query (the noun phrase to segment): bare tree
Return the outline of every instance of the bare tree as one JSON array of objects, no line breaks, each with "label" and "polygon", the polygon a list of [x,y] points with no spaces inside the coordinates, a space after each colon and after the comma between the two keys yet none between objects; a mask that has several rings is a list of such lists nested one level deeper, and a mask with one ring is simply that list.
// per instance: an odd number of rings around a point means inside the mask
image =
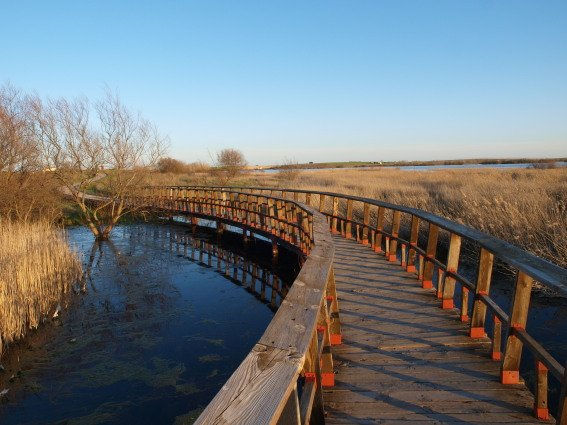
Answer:
[{"label": "bare tree", "polygon": [[[42,101],[39,97],[29,98],[30,113],[33,118],[34,132],[42,151],[46,166],[60,182],[67,195],[71,197],[80,209],[85,223],[93,233],[97,239],[108,239],[111,231],[122,216],[138,208],[127,200],[136,195],[144,184],[151,170],[162,156],[166,142],[152,123],[127,109],[116,95],[108,92],[105,98],[95,104],[93,109],[87,99],[83,98],[71,101],[64,99]],[[100,197],[93,203],[93,197],[87,195],[94,181],[100,181],[101,189]],[[95,120],[90,119],[94,109]]]},{"label": "bare tree", "polygon": [[39,216],[53,220],[60,212],[60,207],[52,179],[42,173],[38,146],[32,132],[29,118],[27,112],[25,95],[8,83],[0,87],[0,216],[13,219],[28,220]]},{"label": "bare tree", "polygon": [[222,185],[226,184],[240,174],[247,164],[247,162],[242,152],[236,149],[230,148],[225,148],[216,154],[215,168],[213,170],[216,176]]}]

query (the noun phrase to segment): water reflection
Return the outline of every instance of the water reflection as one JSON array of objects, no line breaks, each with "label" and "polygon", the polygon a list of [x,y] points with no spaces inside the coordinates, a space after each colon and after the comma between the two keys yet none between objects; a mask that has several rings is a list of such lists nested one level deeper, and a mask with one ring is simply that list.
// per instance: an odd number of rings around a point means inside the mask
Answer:
[{"label": "water reflection", "polygon": [[11,391],[0,408],[0,422],[4,424],[89,423],[190,423],[210,400],[262,334],[285,293],[290,276],[284,277],[277,271],[283,264],[272,266],[267,258],[258,265],[229,243],[218,247],[207,234],[194,237],[182,226],[139,225],[117,228],[112,242],[94,243],[87,230],[78,228],[69,230],[69,240],[83,254],[85,274],[83,285],[87,293],[75,297],[74,304],[53,323],[49,341],[20,347],[18,370],[7,371],[14,377],[8,384]]}]

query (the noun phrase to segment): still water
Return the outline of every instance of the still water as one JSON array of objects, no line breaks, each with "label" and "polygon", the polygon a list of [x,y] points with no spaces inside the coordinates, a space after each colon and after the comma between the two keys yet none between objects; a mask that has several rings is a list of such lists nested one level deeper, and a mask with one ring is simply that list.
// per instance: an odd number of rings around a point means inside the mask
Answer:
[{"label": "still water", "polygon": [[[86,292],[74,295],[68,309],[41,330],[50,337],[40,343],[27,342],[20,348],[22,356],[17,371],[10,371],[9,395],[0,402],[0,423],[4,425],[19,424],[122,424],[191,423],[217,392],[262,334],[274,314],[270,304],[270,287],[264,288],[263,300],[232,280],[233,274],[217,257],[246,260],[246,249],[231,246],[220,249],[211,235],[205,233],[192,239],[185,225],[124,225],[113,232],[112,241],[95,245],[89,231],[83,228],[68,229],[69,242],[83,257],[84,270],[90,275],[86,280]],[[280,284],[293,282],[293,267],[273,266],[269,258],[262,258],[255,253],[249,256],[262,264],[257,268],[273,278],[281,269]],[[207,252],[201,249],[207,243]]]},{"label": "still water", "polygon": [[[422,165],[389,166],[371,167],[373,166],[363,167],[319,168],[308,168],[302,169],[302,171],[333,170],[368,170],[391,169],[396,169],[410,171],[429,171],[451,169],[489,169],[493,168],[498,169],[527,169],[534,165],[530,163],[508,163],[504,164],[472,164]],[[555,163],[556,167],[567,167],[567,162],[563,161],[559,161]],[[278,173],[279,169],[263,169],[265,170],[258,170],[267,173]]]}]

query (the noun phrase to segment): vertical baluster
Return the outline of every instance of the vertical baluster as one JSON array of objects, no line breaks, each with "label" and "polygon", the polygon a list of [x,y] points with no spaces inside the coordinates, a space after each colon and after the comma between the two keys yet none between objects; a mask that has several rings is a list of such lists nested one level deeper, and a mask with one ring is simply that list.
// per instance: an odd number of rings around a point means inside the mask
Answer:
[{"label": "vertical baluster", "polygon": [[363,208],[363,223],[364,225],[362,233],[362,242],[365,246],[369,244],[369,230],[370,210],[370,206],[368,203],[364,203]]},{"label": "vertical baluster", "polygon": [[329,275],[327,286],[327,300],[331,302],[329,307],[330,311],[330,341],[331,345],[340,345],[342,342],[341,328],[340,321],[339,308],[336,290],[335,276],[334,272],[334,268],[331,268]]},{"label": "vertical baluster", "polygon": [[479,295],[488,295],[489,293],[494,259],[493,254],[483,248],[481,248],[480,256],[478,266],[477,281],[476,285],[474,302],[471,322],[470,335],[473,338],[482,338],[486,336],[485,329],[486,306],[483,301],[479,299]]},{"label": "vertical baluster", "polygon": [[414,248],[416,247],[418,242],[419,222],[419,218],[415,216],[412,216],[410,235],[410,247],[408,255],[407,268],[405,269],[409,272],[416,272],[415,264],[416,252]]},{"label": "vertical baluster", "polygon": [[352,199],[348,199],[347,201],[346,222],[346,229],[345,227],[346,238],[348,239],[352,238],[352,225],[353,207],[353,203]]},{"label": "vertical baluster", "polygon": [[460,318],[461,322],[468,322],[469,318],[468,314],[469,302],[469,290],[466,286],[462,286],[461,291],[461,311]]},{"label": "vertical baluster", "polygon": [[501,360],[501,329],[502,327],[500,319],[495,315],[493,317],[494,324],[493,329],[491,353],[491,358],[496,361]]},{"label": "vertical baluster", "polygon": [[567,425],[567,361],[564,367],[564,371],[561,383],[561,388],[557,416],[557,423],[561,425]]},{"label": "vertical baluster", "polygon": [[382,247],[383,231],[384,217],[385,209],[382,207],[378,207],[377,214],[376,234],[375,239],[374,251],[378,253],[382,252]]},{"label": "vertical baluster", "polygon": [[[447,260],[447,271],[453,273],[457,273],[461,247],[461,236],[451,233],[449,249]],[[444,309],[450,309],[454,308],[454,303],[455,279],[452,277],[445,274],[444,276],[442,292],[442,303],[441,307]]]},{"label": "vertical baluster", "polygon": [[323,387],[330,387],[334,386],[334,372],[330,338],[329,321],[329,317],[326,300],[323,297],[318,318],[318,331],[323,333],[321,361],[321,383]]},{"label": "vertical baluster", "polygon": [[536,359],[535,361],[536,383],[536,387],[534,405],[534,414],[537,419],[542,420],[549,420],[548,401],[548,369],[544,364]]},{"label": "vertical baluster", "polygon": [[297,425],[301,424],[300,408],[298,394],[297,383],[295,383],[287,401],[286,402],[279,418],[277,424],[282,424]]},{"label": "vertical baluster", "polygon": [[319,212],[323,212],[325,208],[325,195],[323,194],[319,194]]},{"label": "vertical baluster", "polygon": [[337,197],[333,197],[333,208],[332,212],[333,216],[332,221],[332,232],[334,233],[338,233],[339,231],[338,226],[337,228],[338,222],[339,204],[339,200]]},{"label": "vertical baluster", "polygon": [[432,280],[434,272],[434,264],[431,260],[435,259],[436,255],[438,236],[438,227],[432,223],[429,223],[429,228],[428,241],[426,251],[428,261],[425,262],[424,268],[422,284],[422,288],[428,289],[432,287]]},{"label": "vertical baluster", "polygon": [[391,235],[392,233],[392,238],[390,242],[389,256],[388,259],[391,263],[397,261],[397,250],[398,242],[396,238],[398,238],[401,219],[401,215],[400,211],[393,211],[392,224]]},{"label": "vertical baluster", "polygon": [[305,424],[321,424],[325,422],[323,401],[321,385],[321,376],[320,363],[318,355],[319,350],[318,347],[318,333],[316,332],[312,338],[309,351],[304,366],[305,390],[315,391],[313,402],[311,406],[307,403],[302,405],[301,413],[302,423]]},{"label": "vertical baluster", "polygon": [[517,275],[512,306],[512,311],[509,322],[505,352],[501,370],[501,380],[503,384],[514,384],[519,382],[519,368],[521,357],[523,344],[515,335],[515,329],[525,329],[531,295],[531,291],[533,284],[533,279],[525,273],[519,271]]}]

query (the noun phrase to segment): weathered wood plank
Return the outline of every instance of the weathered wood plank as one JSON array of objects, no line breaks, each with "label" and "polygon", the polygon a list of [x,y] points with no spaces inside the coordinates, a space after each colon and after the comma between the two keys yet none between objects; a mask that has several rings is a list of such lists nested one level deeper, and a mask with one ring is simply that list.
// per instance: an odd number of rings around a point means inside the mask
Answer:
[{"label": "weathered wood plank", "polygon": [[[336,238],[334,263],[337,291],[341,306],[342,344],[334,349],[336,387],[324,391],[327,424],[366,423],[496,423],[533,424],[540,423],[533,415],[533,396],[522,383],[507,385],[500,384],[500,364],[490,358],[491,343],[488,338],[473,339],[469,337],[469,326],[460,321],[459,314],[445,302],[445,310],[433,291],[421,288],[414,275],[387,261],[383,256],[378,255],[351,241]],[[454,269],[457,265],[458,251],[455,247],[451,264]],[[445,299],[452,299],[453,287],[445,291]],[[434,245],[436,234],[434,229],[430,246]]]}]

